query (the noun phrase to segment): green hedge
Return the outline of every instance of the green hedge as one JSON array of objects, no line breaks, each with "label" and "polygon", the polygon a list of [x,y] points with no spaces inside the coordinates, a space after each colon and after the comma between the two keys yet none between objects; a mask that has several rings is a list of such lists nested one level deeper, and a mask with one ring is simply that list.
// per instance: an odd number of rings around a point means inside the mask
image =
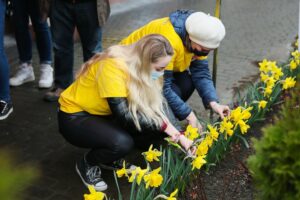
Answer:
[{"label": "green hedge", "polygon": [[299,103],[300,85],[298,84],[292,94],[292,97],[284,105],[275,124],[264,129],[262,138],[260,140],[254,139],[255,154],[249,157],[248,162],[249,167],[253,175],[253,177],[257,190],[257,199],[272,200],[296,200],[300,199],[300,122],[300,112]]}]

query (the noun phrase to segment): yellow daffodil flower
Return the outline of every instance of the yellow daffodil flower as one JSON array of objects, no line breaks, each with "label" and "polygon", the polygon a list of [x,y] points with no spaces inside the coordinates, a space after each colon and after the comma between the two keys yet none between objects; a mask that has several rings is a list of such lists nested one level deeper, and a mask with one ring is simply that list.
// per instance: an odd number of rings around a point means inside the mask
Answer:
[{"label": "yellow daffodil flower", "polygon": [[290,54],[296,59],[299,59],[300,57],[299,51],[297,50],[296,50]]},{"label": "yellow daffodil flower", "polygon": [[296,82],[294,79],[296,78],[294,77],[295,78],[290,77],[286,78],[283,82],[283,89],[288,89],[294,87]]},{"label": "yellow daffodil flower", "polygon": [[242,134],[245,134],[250,127],[251,126],[247,125],[245,121],[241,120],[240,119],[239,123],[238,123]]},{"label": "yellow daffodil flower", "polygon": [[185,136],[191,140],[193,140],[199,137],[198,128],[195,128],[190,125],[188,125],[185,132]]},{"label": "yellow daffodil flower", "polygon": [[156,149],[152,150],[153,145],[150,145],[149,149],[148,151],[143,153],[144,154],[147,161],[149,162],[153,162],[155,159],[155,161],[159,161],[158,157],[162,155],[162,152],[161,152]]},{"label": "yellow daffodil flower", "polygon": [[213,138],[209,135],[207,135],[203,141],[203,142],[207,144],[208,147],[211,147],[213,143]]},{"label": "yellow daffodil flower", "polygon": [[262,82],[266,82],[266,80],[270,77],[268,75],[262,72],[261,71],[260,76]]},{"label": "yellow daffodil flower", "polygon": [[298,47],[298,38],[295,43],[295,47]]},{"label": "yellow daffodil flower", "polygon": [[211,136],[213,140],[217,141],[217,140],[219,136],[219,132],[218,134],[217,129],[210,125],[207,125],[207,127],[209,130],[210,136]]},{"label": "yellow daffodil flower", "polygon": [[136,168],[136,169],[131,172],[131,176],[128,178],[128,182],[133,182],[136,177],[136,181],[139,186],[143,177],[148,171],[149,170],[148,168],[143,170],[144,169],[142,169],[139,167]]},{"label": "yellow daffodil flower", "polygon": [[266,107],[267,103],[267,101],[263,100],[262,99],[259,103],[258,108],[260,109],[264,109]]},{"label": "yellow daffodil flower", "polygon": [[268,97],[272,94],[273,88],[274,87],[266,87],[264,91],[264,97]]},{"label": "yellow daffodil flower", "polygon": [[117,171],[116,173],[118,178],[120,178],[124,176],[124,175],[127,176],[128,176],[127,171],[125,165],[126,167],[125,162],[124,160],[123,162],[123,168],[118,170]]},{"label": "yellow daffodil flower", "polygon": [[284,75],[283,74],[282,69],[276,66],[276,67],[273,68],[272,71],[273,76],[275,80],[279,80],[280,77]]},{"label": "yellow daffodil flower", "polygon": [[263,61],[259,63],[260,69],[261,72],[265,72],[266,74],[269,70],[268,69],[269,62],[265,59]]},{"label": "yellow daffodil flower", "polygon": [[298,66],[295,60],[291,60],[290,65],[290,70],[295,70],[297,67]]},{"label": "yellow daffodil flower", "polygon": [[172,192],[170,196],[169,197],[168,196],[166,200],[176,200],[176,196],[175,198],[176,194],[177,196],[178,190],[177,188],[176,190]]},{"label": "yellow daffodil flower", "polygon": [[161,169],[161,167],[159,167],[143,177],[146,184],[146,188],[151,187],[158,187],[162,184],[163,180],[163,178],[159,173]]},{"label": "yellow daffodil flower", "polygon": [[199,169],[206,163],[205,156],[199,156],[195,158],[192,163],[192,170],[196,169],[195,168]]},{"label": "yellow daffodil flower", "polygon": [[276,81],[274,77],[272,77],[274,76],[270,77],[265,81],[267,85],[267,87],[273,87],[274,86]]},{"label": "yellow daffodil flower", "polygon": [[229,122],[226,116],[220,124],[220,132],[222,133],[226,132],[225,133],[230,136],[233,134],[233,130],[232,130],[234,126],[233,125],[230,121]]},{"label": "yellow daffodil flower", "polygon": [[208,146],[207,141],[203,140],[198,146],[197,148],[196,155],[198,156],[202,156],[207,154],[208,150]]},{"label": "yellow daffodil flower", "polygon": [[90,192],[90,194],[84,194],[84,200],[102,200],[106,197],[104,193],[100,192],[97,192],[93,186],[89,185],[88,184],[88,188]]}]

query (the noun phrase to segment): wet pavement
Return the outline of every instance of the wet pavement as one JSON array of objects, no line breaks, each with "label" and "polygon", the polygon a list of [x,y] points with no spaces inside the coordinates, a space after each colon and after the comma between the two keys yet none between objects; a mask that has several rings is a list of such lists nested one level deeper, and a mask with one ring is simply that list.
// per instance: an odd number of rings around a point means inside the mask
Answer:
[{"label": "wet pavement", "polygon": [[[14,106],[14,113],[4,121],[0,121],[0,147],[5,147],[14,153],[19,164],[30,162],[39,168],[41,174],[40,179],[31,186],[29,190],[22,195],[24,199],[37,200],[79,200],[87,191],[75,171],[75,160],[81,158],[85,150],[74,147],[65,142],[58,132],[56,117],[56,103],[47,103],[42,100],[45,90],[38,90],[37,81],[15,88],[10,88]],[[225,0],[222,5],[222,16],[227,32],[226,36],[219,49],[219,65],[217,77],[217,90],[222,103],[232,103],[233,89],[238,88],[243,88],[246,83],[255,81],[258,76],[258,68],[252,62],[265,58],[284,61],[288,56],[290,45],[297,33],[298,5],[298,0]],[[215,1],[199,0],[156,0],[150,1],[142,0],[138,1],[130,0],[115,0],[112,6],[112,15],[104,29],[103,44],[105,48],[116,43],[135,29],[156,18],[167,16],[172,11],[179,9],[189,9],[200,10],[212,14],[215,6]],[[12,73],[18,64],[18,55],[13,41],[6,40],[6,48]],[[208,112],[203,109],[201,100],[195,92],[189,102],[194,110],[205,118]],[[103,171],[104,178],[108,183],[109,189],[106,193],[110,196],[116,196],[116,189],[111,171]],[[75,44],[75,70],[82,64],[82,53],[80,45]],[[35,68],[36,77],[39,78],[38,59],[36,49],[34,49],[33,63]],[[128,184],[121,181],[121,188],[123,192],[128,191]],[[135,151],[129,158],[133,159],[140,156],[140,152]]]}]

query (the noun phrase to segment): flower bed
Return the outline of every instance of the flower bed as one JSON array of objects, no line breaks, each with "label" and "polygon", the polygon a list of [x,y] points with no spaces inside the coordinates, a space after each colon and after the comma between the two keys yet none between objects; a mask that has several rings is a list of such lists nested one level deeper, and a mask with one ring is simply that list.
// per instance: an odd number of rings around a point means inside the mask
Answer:
[{"label": "flower bed", "polygon": [[[200,136],[197,129],[188,126],[185,133],[188,137],[194,141],[193,145],[196,150],[195,156],[188,151],[185,151],[180,145],[173,143],[168,139],[169,145],[165,148],[158,150],[150,147],[148,151],[143,153],[147,166],[144,170],[140,167],[133,171],[124,168],[117,171],[114,175],[119,178],[126,177],[132,185],[131,188],[130,200],[162,199],[175,200],[177,195],[183,193],[191,179],[196,176],[200,169],[207,170],[216,165],[222,158],[233,142],[240,141],[247,147],[249,146],[247,141],[244,136],[254,123],[258,121],[263,120],[266,113],[272,105],[278,102],[278,98],[282,91],[294,87],[296,81],[296,77],[299,73],[300,58],[300,54],[297,50],[292,52],[290,57],[287,63],[278,64],[274,61],[264,60],[259,63],[260,69],[260,81],[250,86],[245,97],[239,99],[235,107],[231,112],[230,116],[226,117],[221,121],[205,125],[206,129]],[[96,200],[105,198],[103,194],[93,191],[91,187],[91,195],[85,195],[85,200]],[[122,199],[122,195],[119,191],[119,199]],[[118,187],[118,182],[116,177],[116,182]]]}]

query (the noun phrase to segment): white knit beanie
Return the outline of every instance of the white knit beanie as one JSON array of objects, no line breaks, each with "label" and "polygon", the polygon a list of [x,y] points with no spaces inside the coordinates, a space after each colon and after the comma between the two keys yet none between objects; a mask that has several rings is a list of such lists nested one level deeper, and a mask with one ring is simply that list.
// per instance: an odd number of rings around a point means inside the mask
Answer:
[{"label": "white knit beanie", "polygon": [[207,48],[214,49],[218,47],[225,36],[225,28],[222,22],[217,18],[206,14],[202,12],[196,12],[189,15],[185,23],[186,30],[188,33],[191,40],[196,43],[202,46]]}]

